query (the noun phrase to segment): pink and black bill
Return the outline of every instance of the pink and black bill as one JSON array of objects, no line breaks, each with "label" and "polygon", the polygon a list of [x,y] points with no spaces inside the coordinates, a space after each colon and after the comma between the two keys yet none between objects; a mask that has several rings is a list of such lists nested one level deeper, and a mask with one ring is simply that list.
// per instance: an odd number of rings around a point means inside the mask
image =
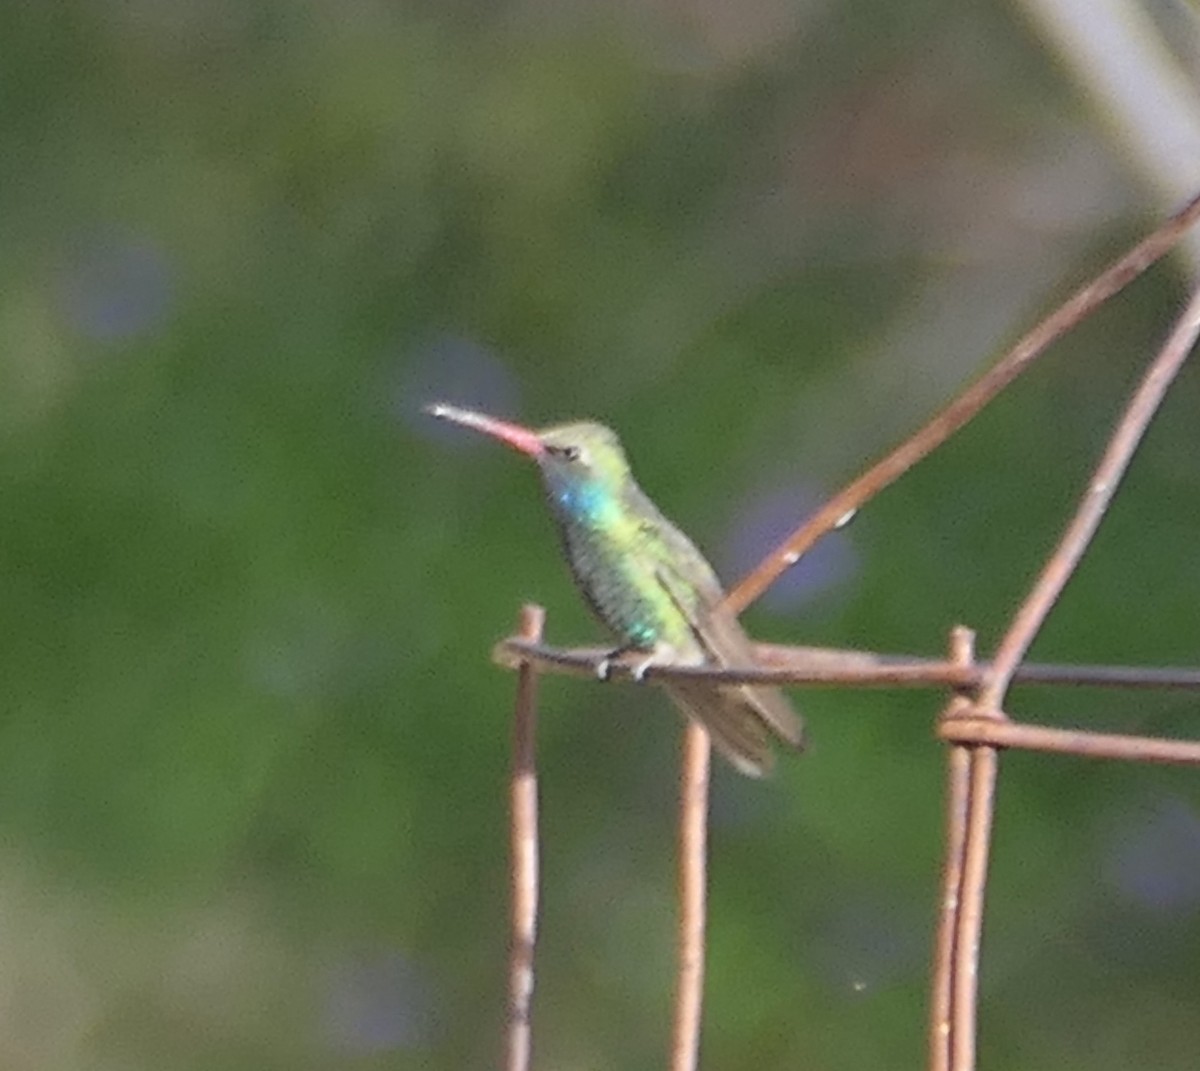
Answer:
[{"label": "pink and black bill", "polygon": [[442,403],[425,406],[425,412],[436,418],[477,430],[498,440],[518,451],[533,457],[539,456],[545,452],[545,448],[539,436],[533,430],[488,416],[478,412]]}]

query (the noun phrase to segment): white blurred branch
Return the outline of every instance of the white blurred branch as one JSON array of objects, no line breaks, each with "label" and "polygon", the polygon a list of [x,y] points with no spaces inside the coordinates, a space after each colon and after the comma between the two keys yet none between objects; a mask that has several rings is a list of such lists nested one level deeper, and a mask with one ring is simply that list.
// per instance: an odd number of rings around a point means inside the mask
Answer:
[{"label": "white blurred branch", "polygon": [[[1140,0],[1016,0],[1017,7],[1025,12],[1037,32],[1056,53],[1104,117],[1135,168],[1148,180],[1167,207],[1173,207],[1200,190],[1200,90],[1164,43],[1161,34]],[[1193,236],[1184,243],[1194,271],[1200,270],[1200,236]]]}]

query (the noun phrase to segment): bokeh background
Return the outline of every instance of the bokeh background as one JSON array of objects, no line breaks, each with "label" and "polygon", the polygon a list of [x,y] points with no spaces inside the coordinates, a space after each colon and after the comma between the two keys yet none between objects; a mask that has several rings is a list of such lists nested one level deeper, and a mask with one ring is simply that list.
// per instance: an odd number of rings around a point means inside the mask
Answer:
[{"label": "bokeh background", "polygon": [[[569,586],[531,474],[518,457],[419,415],[420,404],[442,398],[537,423],[586,414],[619,428],[645,487],[733,580],[829,493],[923,420],[1029,324],[1200,184],[1200,32],[1189,4],[972,0],[511,0],[507,2],[16,0],[0,9],[0,1065],[14,1071],[494,1068],[499,1060],[505,957],[507,744],[513,680],[487,659],[526,599],[546,604],[555,641],[599,639]],[[941,830],[942,756],[930,733],[937,695],[806,691],[814,751],[762,785],[716,771],[706,1067],[837,1070],[920,1067]],[[1194,1068],[1200,1012],[1200,791],[1193,772],[1006,755],[986,930],[981,1049],[990,1069]],[[967,430],[802,563],[746,616],[761,638],[935,654],[955,621],[975,626],[987,651],[1059,530],[1142,365],[1167,328],[1194,262],[1182,254],[1099,313]],[[654,690],[549,678],[542,697],[543,906],[535,1030],[538,1068],[586,1071],[662,1067],[672,987],[675,716]],[[1196,664],[1200,644],[1196,369],[1170,396],[1094,549],[1033,653],[1058,660]],[[1195,695],[1016,691],[1013,709],[1046,722],[1182,735],[1200,732]]]}]

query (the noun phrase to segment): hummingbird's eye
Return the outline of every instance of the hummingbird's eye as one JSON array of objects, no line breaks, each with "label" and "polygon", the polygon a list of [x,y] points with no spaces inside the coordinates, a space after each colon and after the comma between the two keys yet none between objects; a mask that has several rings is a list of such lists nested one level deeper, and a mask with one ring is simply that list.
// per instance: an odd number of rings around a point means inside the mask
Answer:
[{"label": "hummingbird's eye", "polygon": [[547,448],[549,453],[556,457],[569,462],[577,461],[581,456],[581,451],[579,447],[572,445],[566,445],[564,446],[552,446]]}]

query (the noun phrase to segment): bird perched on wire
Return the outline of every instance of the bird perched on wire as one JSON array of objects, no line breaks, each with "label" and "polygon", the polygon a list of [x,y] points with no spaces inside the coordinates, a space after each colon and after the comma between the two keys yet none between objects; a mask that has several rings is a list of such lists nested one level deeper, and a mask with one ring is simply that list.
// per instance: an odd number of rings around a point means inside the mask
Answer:
[{"label": "bird perched on wire", "polygon": [[[651,665],[751,666],[753,659],[750,641],[733,614],[724,605],[724,593],[711,566],[687,536],[667,520],[636,483],[620,441],[609,428],[593,422],[575,422],[534,430],[451,405],[437,404],[426,408],[432,416],[486,433],[536,461],[548,504],[559,529],[564,552],[576,583],[594,613],[620,641],[610,657],[638,656],[633,671],[638,679]],[[681,711],[704,726],[717,750],[743,774],[760,778],[772,769],[772,740],[799,751],[804,747],[803,722],[777,687],[675,679],[663,686]],[[607,677],[608,658],[598,668]]]}]

